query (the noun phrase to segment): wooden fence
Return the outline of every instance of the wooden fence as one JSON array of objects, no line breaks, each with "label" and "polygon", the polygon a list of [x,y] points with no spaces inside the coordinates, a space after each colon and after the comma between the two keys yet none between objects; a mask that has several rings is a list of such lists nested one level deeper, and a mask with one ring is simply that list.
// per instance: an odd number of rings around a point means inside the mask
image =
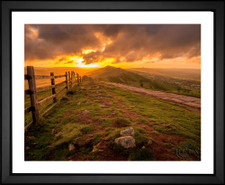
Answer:
[{"label": "wooden fence", "polygon": [[[28,81],[29,90],[25,90],[25,95],[30,95],[30,100],[31,106],[24,109],[25,114],[32,112],[32,122],[30,122],[27,126],[26,124],[25,131],[33,123],[38,124],[39,120],[39,118],[45,114],[55,106],[57,101],[57,97],[62,91],[66,89],[66,93],[68,96],[68,92],[69,88],[72,88],[75,84],[79,85],[83,81],[82,80],[81,76],[77,73],[76,75],[74,71],[65,72],[65,73],[66,74],[62,75],[55,76],[53,72],[50,73],[50,76],[36,75],[35,76],[34,67],[32,66],[27,66],[27,73],[25,76],[25,80],[29,80]],[[39,101],[37,99],[37,92],[40,92],[48,89],[52,89],[52,95],[43,99]],[[39,106],[51,99],[53,99],[53,105],[51,106],[41,114],[39,112]],[[41,80],[44,79],[50,79],[50,85],[39,87],[36,86],[36,80]],[[66,80],[56,84],[54,80],[58,78],[66,78],[64,79]],[[57,93],[56,91],[56,87],[61,85],[64,84],[65,82],[65,86],[63,86]]]}]

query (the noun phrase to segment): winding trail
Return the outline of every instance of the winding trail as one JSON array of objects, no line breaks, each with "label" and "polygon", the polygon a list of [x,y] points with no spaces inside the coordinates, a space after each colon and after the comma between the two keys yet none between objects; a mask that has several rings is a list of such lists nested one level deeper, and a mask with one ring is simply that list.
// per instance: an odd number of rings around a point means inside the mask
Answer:
[{"label": "winding trail", "polygon": [[154,97],[160,99],[178,104],[186,107],[190,110],[197,113],[200,113],[201,105],[201,100],[200,98],[188,96],[171,93],[147,89],[135,87],[121,84],[108,82],[104,82],[104,83],[115,86],[120,88],[129,90],[135,92],[145,94],[149,96]]}]

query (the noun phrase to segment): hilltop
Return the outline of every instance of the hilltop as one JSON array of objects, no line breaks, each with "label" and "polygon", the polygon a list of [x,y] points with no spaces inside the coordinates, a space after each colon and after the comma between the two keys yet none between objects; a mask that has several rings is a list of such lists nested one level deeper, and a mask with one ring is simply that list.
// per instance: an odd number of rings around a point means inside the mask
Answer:
[{"label": "hilltop", "polygon": [[147,80],[146,78],[140,75],[121,68],[118,68],[110,66],[106,66],[106,67],[99,69],[96,70],[89,73],[88,74],[88,75],[97,80],[102,81],[106,81],[118,83],[124,83],[130,85],[137,85],[141,82],[139,81],[143,81]]},{"label": "hilltop", "polygon": [[[104,81],[109,82],[120,83],[132,86],[137,87],[168,92],[192,96],[196,97],[200,97],[200,81],[198,80],[191,80],[192,72],[198,76],[198,72],[194,70],[187,70],[181,69],[181,73],[179,77],[179,69],[174,70],[170,69],[169,70],[161,69],[163,70],[148,69],[142,68],[144,69],[126,69],[118,68],[110,66],[106,66],[106,67],[95,70],[87,73],[87,75],[98,81]],[[181,74],[185,74],[182,76],[189,76],[189,79],[183,79]],[[198,77],[194,78],[198,79]]]}]

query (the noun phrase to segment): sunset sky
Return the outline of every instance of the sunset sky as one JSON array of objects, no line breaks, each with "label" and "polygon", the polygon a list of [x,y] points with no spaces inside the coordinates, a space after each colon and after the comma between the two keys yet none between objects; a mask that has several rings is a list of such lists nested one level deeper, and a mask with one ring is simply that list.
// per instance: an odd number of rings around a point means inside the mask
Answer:
[{"label": "sunset sky", "polygon": [[135,25],[75,25],[39,25],[25,25],[25,66],[30,65],[38,67],[104,67],[108,65],[125,68],[200,68],[201,60],[200,37],[200,25]]}]

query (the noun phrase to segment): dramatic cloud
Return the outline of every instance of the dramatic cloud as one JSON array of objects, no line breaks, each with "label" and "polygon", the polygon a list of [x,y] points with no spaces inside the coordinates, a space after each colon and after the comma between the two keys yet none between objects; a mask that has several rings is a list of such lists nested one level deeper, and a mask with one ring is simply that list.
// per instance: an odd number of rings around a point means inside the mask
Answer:
[{"label": "dramatic cloud", "polygon": [[[81,56],[86,64],[89,64],[103,61],[109,58],[114,58],[114,63],[127,62],[133,62],[143,60],[150,61],[156,57],[160,60],[181,57],[190,58],[200,56],[200,25],[25,25],[25,54],[26,60],[33,60],[54,59],[55,57],[69,55],[76,55]],[[63,57],[57,61],[63,61]],[[72,61],[68,61],[68,63],[72,63]]]}]

